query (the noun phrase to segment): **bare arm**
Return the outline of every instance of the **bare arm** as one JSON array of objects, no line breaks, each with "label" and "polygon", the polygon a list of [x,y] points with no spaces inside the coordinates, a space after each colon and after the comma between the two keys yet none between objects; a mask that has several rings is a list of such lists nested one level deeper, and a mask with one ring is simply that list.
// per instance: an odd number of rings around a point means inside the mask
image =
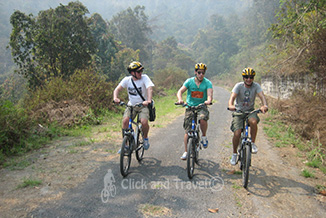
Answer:
[{"label": "bare arm", "polygon": [[260,106],[262,107],[260,108],[263,113],[265,113],[269,110],[268,109],[267,101],[263,92],[263,91],[259,93],[258,92],[258,97],[260,98],[263,105],[264,106]]},{"label": "bare arm", "polygon": [[182,94],[188,89],[184,86],[183,86],[178,90],[177,94],[178,102],[179,104],[183,104],[184,102],[182,99]]},{"label": "bare arm", "polygon": [[119,92],[124,88],[120,85],[118,85],[115,89],[113,95],[113,100],[115,103],[119,103],[120,101],[120,99],[118,97]]},{"label": "bare arm", "polygon": [[151,103],[152,99],[153,87],[151,86],[150,85],[147,89],[147,98],[148,96],[147,101],[145,101],[144,100],[143,105],[146,106]]},{"label": "bare arm", "polygon": [[237,95],[236,93],[232,92],[229,100],[228,105],[229,110],[234,111],[236,110],[234,103],[235,99],[236,99]]},{"label": "bare arm", "polygon": [[214,89],[210,88],[208,89],[207,90],[207,101],[205,101],[205,105],[206,104],[208,105],[212,103],[213,97],[213,90]]}]

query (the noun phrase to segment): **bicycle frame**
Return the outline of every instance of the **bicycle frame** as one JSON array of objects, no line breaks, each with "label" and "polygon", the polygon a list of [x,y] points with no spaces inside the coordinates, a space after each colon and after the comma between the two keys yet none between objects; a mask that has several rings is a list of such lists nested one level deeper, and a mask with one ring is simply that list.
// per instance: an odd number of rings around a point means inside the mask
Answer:
[{"label": "bicycle frame", "polygon": [[251,148],[251,137],[249,137],[249,115],[253,113],[259,113],[262,111],[259,109],[257,109],[250,112],[248,112],[236,111],[240,113],[246,114],[246,116],[244,120],[240,141],[241,145],[241,149],[244,144],[244,142],[250,142],[250,150]]},{"label": "bicycle frame", "polygon": [[[201,148],[201,146],[199,142],[200,140],[200,136],[199,132],[200,132],[199,126],[197,123],[197,116],[198,110],[206,106],[204,103],[197,106],[189,106],[186,104],[182,104],[183,107],[188,107],[192,112],[193,113],[192,118],[192,124],[191,128],[192,129],[187,132],[188,137],[187,146],[187,172],[189,179],[192,179],[194,172],[196,162],[198,164],[199,155],[199,151]],[[178,105],[178,102],[174,104]]]},{"label": "bicycle frame", "polygon": [[[137,114],[137,121],[136,123],[133,119],[133,111],[134,107],[141,107],[142,105],[143,104],[138,104],[134,106],[130,106],[123,102],[119,102],[121,106],[125,106],[130,109],[130,115],[128,124],[128,128],[123,130],[123,140],[120,152],[120,171],[123,177],[127,176],[131,161],[131,156],[133,152],[134,151],[135,151],[137,159],[139,163],[143,158],[144,152],[143,141],[139,139],[142,138],[143,140],[143,135],[142,128],[139,117],[139,114]],[[133,129],[133,125],[136,125],[135,130]]]},{"label": "bicycle frame", "polygon": [[242,170],[243,187],[247,189],[249,177],[249,168],[251,165],[251,158],[252,146],[251,137],[249,137],[249,115],[253,113],[258,113],[262,110],[258,109],[250,112],[248,112],[236,111],[245,114],[245,119],[244,119],[242,131],[240,141],[240,145],[238,149],[239,156],[237,162],[240,161],[240,170]]}]

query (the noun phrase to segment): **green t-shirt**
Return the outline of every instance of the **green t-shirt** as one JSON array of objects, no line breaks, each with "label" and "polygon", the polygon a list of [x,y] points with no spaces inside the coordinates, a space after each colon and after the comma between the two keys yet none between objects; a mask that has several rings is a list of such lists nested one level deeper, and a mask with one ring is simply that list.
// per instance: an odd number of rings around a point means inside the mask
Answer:
[{"label": "green t-shirt", "polygon": [[200,104],[205,102],[207,99],[207,89],[208,89],[212,88],[212,84],[211,81],[204,77],[204,78],[199,87],[197,86],[195,81],[195,77],[193,77],[186,80],[183,85],[187,88],[187,99],[186,101],[188,105],[192,106],[196,106]]}]

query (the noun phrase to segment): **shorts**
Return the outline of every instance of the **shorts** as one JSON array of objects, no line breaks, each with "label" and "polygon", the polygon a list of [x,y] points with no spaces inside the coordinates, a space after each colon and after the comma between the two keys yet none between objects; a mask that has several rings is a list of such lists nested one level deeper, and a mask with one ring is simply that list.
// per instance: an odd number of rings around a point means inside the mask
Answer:
[{"label": "shorts", "polygon": [[[190,110],[186,109],[184,120],[184,122],[183,126],[186,131],[188,131],[192,129],[192,124],[193,112]],[[209,112],[207,107],[203,107],[198,113],[197,116],[197,120],[209,120]]]},{"label": "shorts", "polygon": [[[149,110],[147,106],[144,106],[140,107],[134,107],[132,117],[133,121],[137,115],[138,113],[140,119],[144,119],[149,120]],[[125,110],[123,117],[123,118],[128,117],[130,117],[131,112],[130,108],[127,107]]]},{"label": "shorts", "polygon": [[[232,115],[233,119],[232,120],[231,126],[230,128],[232,132],[234,132],[239,129],[243,129],[243,123],[245,118],[245,114],[241,113],[233,112]],[[257,113],[253,113],[249,115],[249,118],[253,118],[257,120],[257,124],[259,123],[260,119],[261,118],[259,118]]]}]

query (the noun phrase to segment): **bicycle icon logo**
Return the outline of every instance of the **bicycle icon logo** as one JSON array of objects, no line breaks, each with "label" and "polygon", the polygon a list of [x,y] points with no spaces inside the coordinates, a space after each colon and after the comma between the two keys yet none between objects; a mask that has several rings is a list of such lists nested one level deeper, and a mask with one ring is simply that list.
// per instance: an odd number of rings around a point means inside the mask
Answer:
[{"label": "bicycle icon logo", "polygon": [[115,181],[113,174],[111,169],[109,169],[107,174],[105,175],[104,180],[104,187],[101,192],[101,199],[103,203],[107,203],[108,202],[110,197],[112,198],[115,197],[116,193],[116,186],[113,184]]}]

